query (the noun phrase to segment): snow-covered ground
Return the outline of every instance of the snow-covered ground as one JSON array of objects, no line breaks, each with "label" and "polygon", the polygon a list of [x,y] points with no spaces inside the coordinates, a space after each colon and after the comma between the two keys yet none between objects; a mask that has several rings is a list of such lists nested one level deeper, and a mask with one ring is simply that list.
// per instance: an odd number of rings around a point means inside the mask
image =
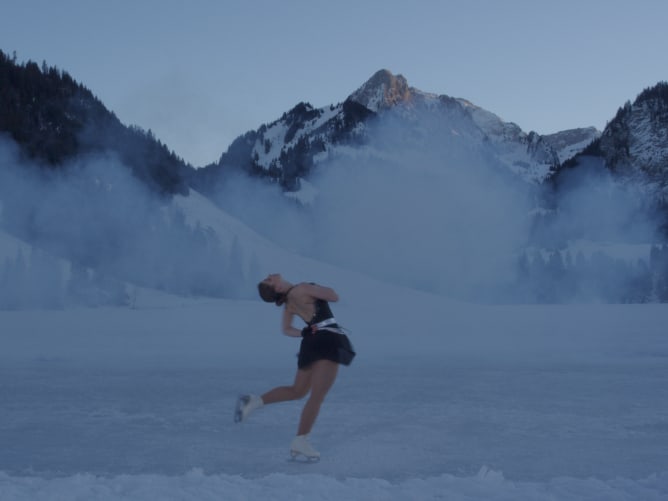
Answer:
[{"label": "snow-covered ground", "polygon": [[291,402],[263,408],[242,425],[232,423],[232,407],[239,391],[261,392],[292,380],[298,341],[279,334],[280,309],[257,301],[196,300],[139,291],[135,308],[0,312],[3,346],[0,356],[0,500],[88,499],[528,499],[660,500],[668,497],[668,306],[660,305],[480,306],[454,303],[441,298],[361,279],[338,287],[342,298],[334,313],[351,331],[358,356],[351,367],[342,369],[311,436],[323,456],[318,465],[288,462],[287,447],[295,431],[301,402]]}]

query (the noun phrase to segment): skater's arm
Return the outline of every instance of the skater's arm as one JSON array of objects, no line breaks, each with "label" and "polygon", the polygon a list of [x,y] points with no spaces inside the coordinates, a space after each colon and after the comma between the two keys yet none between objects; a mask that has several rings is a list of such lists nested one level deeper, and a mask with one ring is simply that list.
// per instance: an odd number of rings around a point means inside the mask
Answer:
[{"label": "skater's arm", "polygon": [[331,288],[314,284],[304,284],[305,290],[306,293],[315,298],[324,300],[330,302],[337,302],[339,298],[338,294]]},{"label": "skater's arm", "polygon": [[301,331],[297,329],[292,326],[292,321],[295,314],[288,312],[287,308],[283,310],[282,325],[282,329],[284,334],[288,336],[295,337],[301,337]]}]

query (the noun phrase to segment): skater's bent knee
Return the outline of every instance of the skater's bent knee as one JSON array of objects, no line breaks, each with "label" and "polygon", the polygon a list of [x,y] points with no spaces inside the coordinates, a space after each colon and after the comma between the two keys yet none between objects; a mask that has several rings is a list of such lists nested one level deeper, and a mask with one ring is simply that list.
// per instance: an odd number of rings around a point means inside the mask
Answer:
[{"label": "skater's bent knee", "polygon": [[294,400],[298,400],[304,398],[308,393],[309,388],[292,388],[293,398]]}]

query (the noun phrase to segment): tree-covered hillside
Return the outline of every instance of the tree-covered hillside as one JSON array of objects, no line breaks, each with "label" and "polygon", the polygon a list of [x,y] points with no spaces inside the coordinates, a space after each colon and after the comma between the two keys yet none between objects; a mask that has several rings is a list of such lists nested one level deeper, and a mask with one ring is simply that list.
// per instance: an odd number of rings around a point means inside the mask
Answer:
[{"label": "tree-covered hillside", "polygon": [[135,126],[126,126],[93,95],[91,91],[76,81],[67,73],[43,63],[41,67],[34,62],[17,63],[15,54],[12,58],[0,51],[0,134],[5,134],[18,144],[21,152],[26,158],[46,168],[56,169],[65,165],[67,161],[83,154],[107,152],[117,155],[120,160],[131,169],[134,175],[161,194],[187,193],[187,181],[193,169],[155,138],[152,133]]}]

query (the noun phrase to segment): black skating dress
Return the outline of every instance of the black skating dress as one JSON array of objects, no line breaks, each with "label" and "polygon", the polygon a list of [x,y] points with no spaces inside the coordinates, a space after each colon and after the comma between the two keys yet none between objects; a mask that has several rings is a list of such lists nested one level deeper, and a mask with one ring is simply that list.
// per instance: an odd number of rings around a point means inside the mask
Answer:
[{"label": "black skating dress", "polygon": [[313,317],[307,324],[307,328],[302,331],[302,339],[298,356],[298,369],[305,369],[311,366],[315,361],[324,359],[346,365],[351,363],[355,353],[349,340],[335,320],[328,302],[318,298],[314,303],[315,309]]}]

